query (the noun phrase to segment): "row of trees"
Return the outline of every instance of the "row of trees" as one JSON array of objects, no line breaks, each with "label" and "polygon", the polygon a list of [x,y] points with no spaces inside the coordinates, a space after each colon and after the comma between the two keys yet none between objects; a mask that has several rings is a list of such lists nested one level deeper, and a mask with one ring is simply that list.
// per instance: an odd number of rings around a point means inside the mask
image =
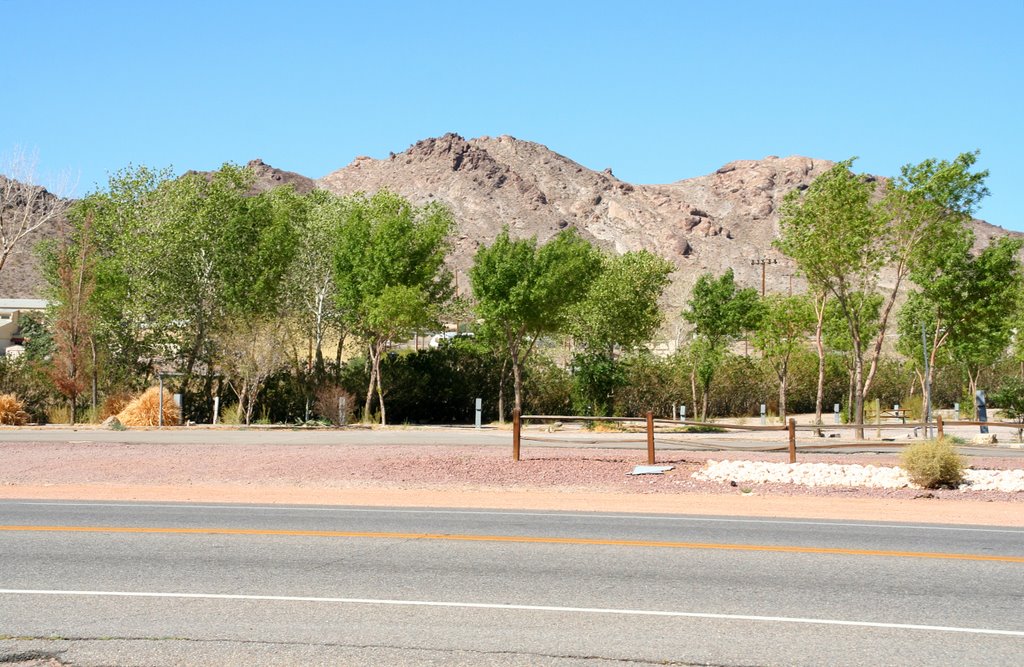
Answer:
[{"label": "row of trees", "polygon": [[[389,191],[341,198],[320,190],[303,197],[286,187],[256,193],[248,170],[228,164],[211,175],[191,173],[179,178],[142,167],[115,174],[107,191],[90,195],[69,210],[70,225],[59,242],[43,250],[55,307],[51,315],[50,375],[75,416],[90,386],[92,398],[144,385],[157,373],[176,376],[182,391],[207,406],[226,387],[235,393],[246,422],[251,420],[268,377],[287,367],[307,385],[309,403],[323,384],[336,382],[345,340],[357,342],[366,353],[368,376],[362,415],[387,421],[383,359],[393,344],[441,327],[441,322],[469,318],[466,299],[455,298],[451,274],[444,262],[454,224],[449,210],[436,202],[417,207]],[[541,247],[533,240],[513,240],[506,231],[479,252],[471,273],[479,336],[501,360],[501,379],[510,374],[515,407],[521,407],[523,366],[542,338],[571,333],[580,353],[610,357],[647,340],[662,322],[658,302],[672,264],[645,251],[610,258],[569,230]],[[329,364],[324,351],[333,348],[334,364]]]},{"label": "row of trees", "polygon": [[[175,374],[196,419],[226,387],[236,394],[245,422],[254,418],[262,392],[289,374],[309,409],[321,389],[361,376],[363,416],[386,422],[392,345],[452,321],[472,321],[477,352],[484,349],[493,363],[499,416],[507,415],[508,390],[515,408],[523,408],[527,380],[542,377],[532,359],[557,341],[567,342],[557,356],[573,378],[573,409],[602,415],[622,411],[636,357],[664,322],[659,302],[674,266],[649,252],[606,255],[568,229],[545,243],[511,237],[507,229],[477,252],[471,272],[472,299],[457,296],[444,261],[455,222],[440,203],[416,206],[389,191],[341,198],[319,190],[303,196],[286,187],[257,193],[248,170],[228,164],[214,174],[177,177],[142,167],[115,174],[107,191],[92,194],[71,208],[69,229],[43,253],[56,306],[49,321],[53,344],[46,352],[49,376],[76,414],[84,393],[108,395],[146,385],[156,373]],[[805,190],[792,192],[783,205],[779,249],[795,261],[812,286],[809,295],[763,298],[736,285],[732,273],[700,276],[682,313],[694,335],[671,363],[686,370],[691,400],[706,417],[715,404],[712,387],[738,339],[747,338],[778,383],[777,411],[786,414],[791,360],[813,343],[818,356],[817,411],[822,412],[829,359],[847,364],[852,419],[863,422],[863,405],[882,364],[885,337],[896,320],[900,351],[917,364],[922,388],[932,385],[941,367],[965,368],[973,391],[980,372],[1008,349],[1021,308],[1020,242],[1001,238],[975,253],[969,216],[985,191],[985,172],[972,172],[977,155],[965,153],[952,162],[931,160],[904,168],[900,177],[882,185],[852,172],[852,161],[840,163]],[[344,372],[341,355],[347,340],[365,352],[365,374]],[[914,283],[904,306],[896,308],[907,281]],[[921,355],[922,326],[928,337],[928,364]],[[894,277],[881,291],[880,275]]]},{"label": "row of trees", "polygon": [[[684,317],[696,328],[694,375],[704,394],[702,415],[706,413],[709,387],[725,344],[747,334],[777,374],[780,412],[785,415],[788,360],[812,336],[820,360],[816,410],[820,422],[824,390],[826,349],[842,352],[848,361],[853,421],[864,423],[864,401],[878,372],[892,320],[896,319],[899,351],[916,364],[923,395],[934,384],[936,369],[953,364],[965,369],[973,396],[981,369],[992,365],[1006,351],[1015,332],[1021,330],[1022,268],[1018,255],[1023,241],[1006,237],[992,240],[977,253],[970,223],[977,204],[988,192],[983,183],[988,173],[972,171],[978,154],[965,152],[952,161],[931,160],[903,167],[900,176],[880,186],[874,178],[852,172],[853,159],[837,164],[804,190],[792,190],[783,203],[777,248],[792,258],[812,288],[809,295],[759,300],[753,289],[738,290],[729,271],[721,277],[701,276]],[[909,290],[905,304],[897,310],[898,298]]]}]

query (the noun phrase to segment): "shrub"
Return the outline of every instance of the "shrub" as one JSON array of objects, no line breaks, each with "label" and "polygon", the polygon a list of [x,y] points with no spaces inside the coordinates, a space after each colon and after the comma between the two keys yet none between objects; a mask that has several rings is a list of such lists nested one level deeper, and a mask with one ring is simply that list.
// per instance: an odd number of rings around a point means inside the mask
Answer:
[{"label": "shrub", "polygon": [[26,354],[12,360],[0,354],[0,386],[4,393],[16,395],[22,404],[22,408],[28,415],[29,421],[43,423],[47,421],[46,409],[60,400],[46,373],[44,364],[31,361]]},{"label": "shrub", "polygon": [[[117,419],[125,426],[155,426],[159,425],[160,407],[160,390],[156,387],[151,387],[142,394],[133,400],[117,415]],[[179,410],[173,399],[173,395],[168,391],[164,389],[163,398],[163,425],[177,425],[180,417]]]},{"label": "shrub", "polygon": [[339,399],[345,398],[346,423],[351,423],[356,410],[356,401],[354,396],[337,385],[326,385],[317,389],[313,412],[315,416],[326,420],[335,426],[340,425],[339,418]]},{"label": "shrub", "polygon": [[238,402],[220,407],[219,422],[225,425],[240,425],[245,420]]},{"label": "shrub", "polygon": [[965,461],[946,438],[920,442],[906,448],[902,455],[902,464],[912,481],[922,487],[931,489],[943,487],[955,488],[964,480]]},{"label": "shrub", "polygon": [[123,391],[108,394],[104,399],[100,409],[100,420],[102,421],[111,416],[115,416],[123,410],[131,402],[133,395],[129,392]]},{"label": "shrub", "polygon": [[9,425],[23,425],[27,423],[28,417],[27,413],[23,409],[23,405],[14,394],[0,394],[0,424]]}]

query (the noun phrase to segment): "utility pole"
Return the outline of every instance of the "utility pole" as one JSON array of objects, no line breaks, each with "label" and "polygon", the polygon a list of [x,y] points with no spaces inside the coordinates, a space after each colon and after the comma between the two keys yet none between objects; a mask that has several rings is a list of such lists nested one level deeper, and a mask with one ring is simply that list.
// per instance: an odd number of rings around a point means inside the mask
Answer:
[{"label": "utility pole", "polygon": [[750,260],[752,266],[760,265],[762,269],[761,296],[764,297],[766,293],[766,266],[770,264],[778,264],[778,259],[772,259],[765,257],[764,258],[754,259]]}]

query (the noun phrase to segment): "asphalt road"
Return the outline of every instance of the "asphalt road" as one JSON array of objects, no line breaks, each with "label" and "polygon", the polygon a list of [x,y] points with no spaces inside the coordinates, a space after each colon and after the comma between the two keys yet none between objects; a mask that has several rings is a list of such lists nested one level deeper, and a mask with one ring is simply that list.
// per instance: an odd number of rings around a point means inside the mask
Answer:
[{"label": "asphalt road", "polygon": [[614,664],[817,665],[1021,664],[1024,660],[1024,529],[699,517],[441,510],[2,501],[0,513],[0,660],[51,656],[76,665],[309,664],[610,665]]}]

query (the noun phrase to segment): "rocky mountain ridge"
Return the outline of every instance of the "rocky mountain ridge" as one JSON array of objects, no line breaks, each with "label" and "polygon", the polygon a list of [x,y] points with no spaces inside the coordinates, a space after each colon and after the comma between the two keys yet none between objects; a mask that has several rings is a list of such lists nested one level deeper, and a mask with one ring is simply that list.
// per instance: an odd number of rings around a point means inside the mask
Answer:
[{"label": "rocky mountain ridge", "polygon": [[[359,156],[348,165],[316,180],[254,160],[248,163],[257,178],[253,192],[290,184],[303,193],[318,187],[339,194],[376,191],[384,186],[419,204],[438,199],[450,207],[458,224],[451,261],[463,293],[468,291],[467,274],[477,247],[491,242],[506,224],[515,236],[536,236],[543,242],[564,228],[573,227],[583,236],[614,252],[645,249],[658,253],[676,265],[672,286],[663,300],[666,309],[680,311],[696,278],[705,271],[720,273],[732,267],[740,284],[760,288],[763,271],[768,292],[803,291],[804,285],[790,262],[770,246],[778,234],[779,206],[788,191],[805,188],[834,164],[828,161],[796,156],[733,161],[706,175],[665,184],[643,185],[624,182],[609,170],[593,171],[539,144],[507,136],[466,139],[454,133],[417,142],[405,151],[380,159]],[[32,253],[21,253],[15,266],[0,271],[0,298],[40,296],[43,286]],[[974,228],[980,244],[992,236],[1019,235],[977,220]],[[764,257],[773,261],[766,266],[751,263]],[[56,234],[51,228],[36,236]]]}]

